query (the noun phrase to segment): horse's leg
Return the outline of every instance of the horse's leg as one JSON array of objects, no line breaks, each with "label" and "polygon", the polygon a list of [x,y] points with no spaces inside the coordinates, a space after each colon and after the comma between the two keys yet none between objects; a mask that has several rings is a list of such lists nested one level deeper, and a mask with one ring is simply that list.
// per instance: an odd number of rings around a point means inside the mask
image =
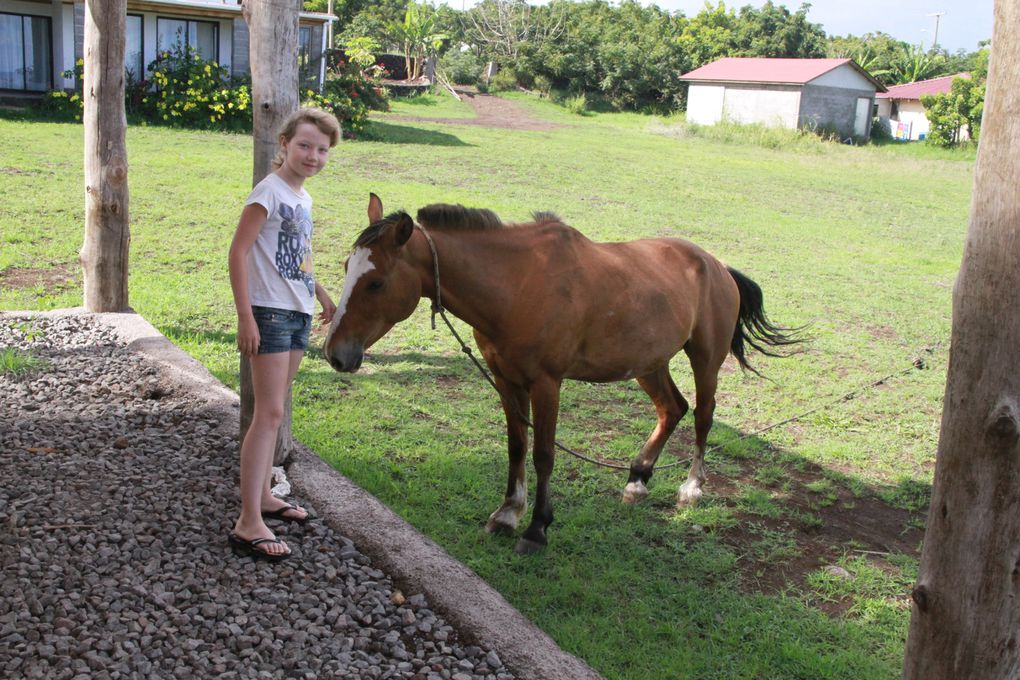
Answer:
[{"label": "horse's leg", "polygon": [[529,390],[532,407],[534,430],[533,458],[537,479],[535,501],[531,523],[517,543],[515,549],[518,554],[531,554],[543,548],[547,544],[546,530],[553,520],[553,515],[549,489],[549,482],[554,463],[554,450],[555,433],[558,415],[560,384],[558,380],[546,377],[534,383]]},{"label": "horse's leg", "polygon": [[630,504],[643,500],[648,494],[647,484],[653,472],[653,468],[667,440],[690,407],[672,380],[667,366],[655,372],[637,379],[638,383],[649,396],[655,406],[658,418],[657,426],[631,465],[629,478],[623,493],[623,502]]},{"label": "horse's leg", "polygon": [[704,467],[704,460],[707,438],[713,423],[715,404],[715,395],[718,379],[718,371],[726,355],[715,353],[702,353],[688,346],[687,351],[694,375],[696,392],[695,421],[696,447],[687,480],[679,487],[677,497],[677,508],[696,504],[702,496],[702,486],[706,478]]},{"label": "horse's leg", "polygon": [[508,483],[504,501],[500,507],[490,515],[485,527],[488,533],[512,534],[516,529],[520,518],[527,509],[527,491],[525,465],[527,445],[527,427],[525,419],[529,407],[526,389],[510,384],[497,375],[495,380],[507,422],[508,450]]}]

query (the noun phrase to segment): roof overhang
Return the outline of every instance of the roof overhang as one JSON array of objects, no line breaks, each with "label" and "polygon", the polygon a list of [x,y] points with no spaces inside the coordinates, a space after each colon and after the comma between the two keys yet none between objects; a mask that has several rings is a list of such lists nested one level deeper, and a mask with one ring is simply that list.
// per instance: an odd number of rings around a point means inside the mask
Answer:
[{"label": "roof overhang", "polygon": [[[142,11],[146,12],[161,13],[224,19],[231,19],[241,17],[243,8],[240,4],[229,4],[199,0],[128,0],[126,9],[129,13]],[[338,20],[336,16],[327,13],[309,12],[299,12],[299,22],[306,24],[328,24]],[[51,4],[46,0],[40,0],[46,4]],[[64,0],[66,5],[70,3]]]}]

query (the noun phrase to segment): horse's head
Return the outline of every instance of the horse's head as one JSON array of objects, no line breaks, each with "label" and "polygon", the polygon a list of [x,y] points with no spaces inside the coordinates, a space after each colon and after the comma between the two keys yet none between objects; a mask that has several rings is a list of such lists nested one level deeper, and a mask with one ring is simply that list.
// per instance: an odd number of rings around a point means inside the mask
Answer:
[{"label": "horse's head", "polygon": [[395,324],[411,315],[422,295],[421,279],[407,257],[405,245],[411,237],[414,227],[413,219],[403,211],[383,217],[383,204],[375,194],[371,194],[368,208],[369,226],[358,238],[345,264],[346,274],[339,303],[331,324],[323,350],[325,356],[334,369],[344,372],[355,372],[361,365],[365,350],[387,333]]}]

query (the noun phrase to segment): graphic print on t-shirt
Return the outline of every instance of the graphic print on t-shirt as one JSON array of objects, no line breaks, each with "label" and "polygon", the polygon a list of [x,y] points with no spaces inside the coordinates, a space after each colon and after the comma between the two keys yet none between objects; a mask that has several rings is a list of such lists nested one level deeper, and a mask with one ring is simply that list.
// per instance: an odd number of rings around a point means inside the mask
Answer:
[{"label": "graphic print on t-shirt", "polygon": [[285,279],[303,281],[310,295],[314,295],[314,282],[309,272],[310,243],[312,224],[309,213],[299,203],[295,208],[282,203],[278,210],[282,222],[279,234],[276,258],[276,265],[279,272]]}]

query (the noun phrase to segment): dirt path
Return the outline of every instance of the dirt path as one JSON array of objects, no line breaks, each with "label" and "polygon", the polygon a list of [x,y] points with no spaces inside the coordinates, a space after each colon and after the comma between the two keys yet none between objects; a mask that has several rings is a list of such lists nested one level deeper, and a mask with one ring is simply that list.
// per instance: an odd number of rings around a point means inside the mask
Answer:
[{"label": "dirt path", "polygon": [[565,126],[535,119],[518,103],[488,94],[479,93],[470,89],[456,88],[457,93],[476,111],[477,118],[430,118],[399,116],[390,117],[389,120],[394,120],[463,125],[475,125],[483,127],[534,131],[560,129]]}]

